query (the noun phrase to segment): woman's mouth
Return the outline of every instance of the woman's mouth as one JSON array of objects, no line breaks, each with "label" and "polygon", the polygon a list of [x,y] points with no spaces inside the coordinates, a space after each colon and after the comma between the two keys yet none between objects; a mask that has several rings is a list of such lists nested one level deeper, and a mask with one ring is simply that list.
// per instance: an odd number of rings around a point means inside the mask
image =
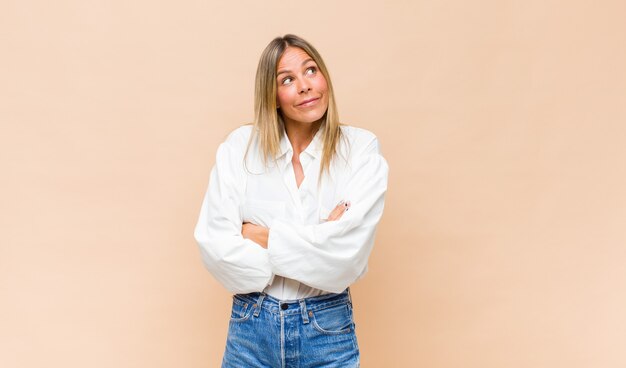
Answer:
[{"label": "woman's mouth", "polygon": [[320,98],[311,98],[313,99],[308,99],[304,101],[297,105],[299,107],[306,107],[311,106],[316,104],[319,99]]}]

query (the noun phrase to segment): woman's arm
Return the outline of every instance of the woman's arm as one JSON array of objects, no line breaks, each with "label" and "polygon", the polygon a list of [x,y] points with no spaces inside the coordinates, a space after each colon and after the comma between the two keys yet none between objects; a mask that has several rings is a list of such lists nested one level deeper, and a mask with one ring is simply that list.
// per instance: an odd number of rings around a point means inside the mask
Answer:
[{"label": "woman's arm", "polygon": [[[267,245],[269,233],[269,229],[260,225],[244,222],[242,226],[242,235],[244,238],[249,239],[267,250]],[[348,210],[350,206],[350,202],[341,201],[333,210],[329,215],[326,221],[335,221],[341,218],[344,212]]]},{"label": "woman's arm", "polygon": [[245,185],[245,174],[242,168],[243,153],[247,142],[246,136],[240,128],[229,135],[228,139],[218,147],[215,164],[211,172],[208,188],[204,197],[198,221],[194,232],[194,236],[200,248],[204,265],[219,282],[232,293],[245,293],[263,290],[273,278],[267,250],[242,236],[242,220],[239,207]]},{"label": "woman's arm", "polygon": [[340,189],[345,199],[351,202],[351,208],[337,221],[330,221],[316,225],[304,225],[284,220],[275,220],[269,230],[267,244],[269,260],[274,274],[294,279],[313,287],[332,292],[340,292],[364,275],[367,266],[367,262],[373,246],[376,227],[382,215],[387,187],[388,165],[380,153],[377,138],[372,135],[370,140],[361,152],[355,152],[350,178],[345,187]]}]

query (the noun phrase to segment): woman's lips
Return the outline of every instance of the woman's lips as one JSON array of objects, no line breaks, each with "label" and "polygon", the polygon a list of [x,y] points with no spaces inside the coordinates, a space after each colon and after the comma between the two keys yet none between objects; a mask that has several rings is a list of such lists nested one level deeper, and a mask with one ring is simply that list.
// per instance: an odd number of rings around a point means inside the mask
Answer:
[{"label": "woman's lips", "polygon": [[314,98],[306,100],[296,106],[300,107],[306,107],[311,106],[316,104],[319,99],[320,98]]}]

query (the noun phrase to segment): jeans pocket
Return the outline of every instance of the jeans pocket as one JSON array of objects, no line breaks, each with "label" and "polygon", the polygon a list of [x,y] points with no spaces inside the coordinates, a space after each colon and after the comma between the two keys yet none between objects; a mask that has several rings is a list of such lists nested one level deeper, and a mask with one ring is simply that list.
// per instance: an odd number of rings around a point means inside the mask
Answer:
[{"label": "jeans pocket", "polygon": [[233,322],[242,322],[247,320],[250,316],[253,310],[252,306],[249,302],[239,298],[237,296],[233,296],[233,301],[231,310],[231,314],[230,321]]},{"label": "jeans pocket", "polygon": [[353,328],[353,317],[351,308],[349,303],[344,303],[336,305],[330,307],[318,310],[312,312],[312,324],[316,330],[324,334],[335,335],[349,333]]}]

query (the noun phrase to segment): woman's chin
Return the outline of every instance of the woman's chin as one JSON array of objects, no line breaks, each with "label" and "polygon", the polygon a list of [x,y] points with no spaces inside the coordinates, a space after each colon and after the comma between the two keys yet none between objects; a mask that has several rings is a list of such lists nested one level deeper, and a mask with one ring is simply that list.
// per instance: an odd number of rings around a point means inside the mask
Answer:
[{"label": "woman's chin", "polygon": [[324,113],[320,114],[319,113],[317,114],[304,114],[296,117],[284,119],[286,123],[287,122],[298,124],[311,124],[319,122],[324,116]]}]

